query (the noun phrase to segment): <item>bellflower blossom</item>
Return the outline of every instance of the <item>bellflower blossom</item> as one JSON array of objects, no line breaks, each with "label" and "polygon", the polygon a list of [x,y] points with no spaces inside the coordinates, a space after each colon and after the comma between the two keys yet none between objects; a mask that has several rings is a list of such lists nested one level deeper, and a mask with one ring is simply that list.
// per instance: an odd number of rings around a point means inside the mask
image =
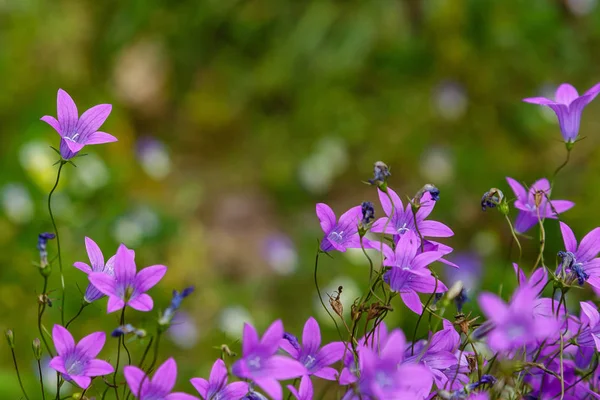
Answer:
[{"label": "bellflower blossom", "polygon": [[[85,245],[91,266],[83,262],[76,262],[72,265],[88,275],[93,272],[103,273],[110,277],[114,277],[114,260],[115,256],[111,257],[105,264],[103,254],[99,247],[92,239],[85,237]],[[84,299],[88,304],[103,297],[105,295],[100,291],[91,283],[88,286],[84,295]],[[134,254],[133,250],[128,250],[133,254]]]},{"label": "bellflower blossom", "polygon": [[294,397],[298,400],[313,400],[313,386],[310,377],[306,375],[301,378],[299,389],[297,390],[293,385],[288,385],[288,388]]},{"label": "bellflower blossom", "polygon": [[124,375],[130,390],[134,396],[140,400],[198,400],[197,397],[182,392],[171,393],[175,385],[177,374],[177,365],[173,358],[170,358],[157,368],[152,378],[146,376],[145,372],[135,366],[129,365],[124,367]]},{"label": "bellflower blossom", "polygon": [[[321,242],[320,249],[325,252],[333,250],[344,252],[349,248],[361,248],[360,238],[358,234],[358,225],[362,218],[362,210],[360,205],[352,208],[341,215],[340,219],[336,223],[336,217],[332,209],[327,205],[319,202],[316,206],[316,213],[321,225],[323,231],[325,235]],[[367,239],[363,239],[363,244],[367,248],[369,243]]]},{"label": "bellflower blossom", "polygon": [[44,269],[49,264],[48,260],[47,245],[48,240],[55,239],[55,233],[42,233],[38,235],[38,241],[37,248],[39,252],[40,258],[40,268]]},{"label": "bellflower blossom", "polygon": [[54,325],[52,332],[52,338],[58,355],[53,358],[50,362],[50,367],[62,374],[65,380],[72,381],[83,389],[87,389],[91,382],[91,377],[107,375],[114,372],[114,368],[108,362],[101,360],[95,358],[102,349],[105,343],[106,337],[105,332],[95,332],[83,338],[76,344],[72,336],[68,330],[59,325]]},{"label": "bellflower blossom", "polygon": [[507,176],[507,181],[514,193],[516,197],[514,204],[515,207],[520,210],[515,223],[515,231],[518,233],[524,233],[538,223],[538,212],[541,219],[548,218],[557,219],[557,214],[563,213],[571,208],[575,205],[573,202],[565,200],[552,200],[548,204],[548,199],[550,195],[550,184],[548,180],[544,178],[537,181],[526,191],[522,184]]},{"label": "bellflower blossom", "polygon": [[279,380],[292,379],[307,374],[307,369],[299,361],[276,354],[284,334],[283,323],[278,319],[268,328],[260,340],[255,328],[248,324],[244,324],[242,347],[242,358],[238,360],[232,365],[231,370],[236,376],[253,381],[275,400],[281,400],[283,395]]},{"label": "bellflower blossom", "polygon": [[249,390],[249,385],[245,382],[233,382],[229,384],[227,383],[228,377],[227,367],[222,359],[218,359],[213,365],[210,375],[208,380],[201,378],[193,378],[189,380],[204,400],[218,400],[239,399],[245,396]]},{"label": "bellflower blossom", "polygon": [[128,306],[139,311],[150,311],[153,307],[153,300],[146,292],[160,281],[166,272],[167,267],[160,265],[156,265],[145,268],[136,273],[136,267],[133,254],[129,251],[125,245],[121,244],[118,249],[114,259],[114,278],[102,272],[91,272],[89,275],[90,282],[101,292],[109,297],[107,305],[107,312],[110,313]]},{"label": "bellflower blossom", "polygon": [[595,85],[582,95],[580,96],[575,88],[571,84],[564,83],[559,86],[556,91],[554,100],[546,98],[540,97],[527,98],[523,99],[524,102],[546,106],[552,109],[557,115],[562,135],[566,143],[573,143],[578,137],[582,112],[585,107],[600,93],[600,83]]},{"label": "bellflower blossom", "polygon": [[[379,198],[386,217],[377,219],[371,228],[371,232],[392,234],[397,236],[409,231],[416,232],[415,227],[415,217],[412,210],[412,206],[409,202],[405,208],[401,199],[391,188],[388,188],[389,198],[386,193],[378,189]],[[421,205],[416,214],[416,221],[419,232],[423,237],[449,237],[454,235],[453,231],[447,226],[441,222],[430,220],[425,220],[433,210],[435,203],[430,192],[425,191],[420,200]]]},{"label": "bellflower blossom", "polygon": [[103,104],[97,105],[87,110],[79,117],[77,108],[73,100],[66,91],[59,89],[57,96],[57,112],[58,120],[51,116],[45,116],[40,119],[49,124],[61,136],[60,153],[63,159],[67,160],[72,158],[86,145],[100,144],[118,141],[115,137],[107,133],[98,131],[98,130],[108,117],[112,109],[111,104]]},{"label": "bellflower blossom", "polygon": [[333,342],[321,347],[321,336],[319,324],[312,316],[306,322],[304,326],[301,346],[293,335],[286,333],[280,344],[281,348],[306,367],[309,375],[314,375],[320,378],[333,381],[337,379],[338,374],[336,370],[330,367],[330,365],[342,359],[345,351],[345,344],[342,342]]},{"label": "bellflower blossom", "polygon": [[[379,349],[381,344],[386,342],[388,335],[388,330],[385,321],[381,321],[375,329],[375,331],[369,337],[365,336],[358,340],[359,347],[369,347],[373,349]],[[347,385],[356,382],[358,378],[359,369],[357,368],[357,364],[354,358],[354,354],[350,351],[347,351],[343,359],[344,366],[339,381],[340,385]]]},{"label": "bellflower blossom", "polygon": [[596,293],[600,295],[600,258],[597,257],[600,252],[600,228],[596,228],[589,232],[581,241],[578,246],[577,241],[573,232],[567,224],[560,222],[560,227],[566,251],[572,254],[572,260],[569,266],[564,266],[570,268],[573,272],[578,273],[580,279],[590,284]]}]

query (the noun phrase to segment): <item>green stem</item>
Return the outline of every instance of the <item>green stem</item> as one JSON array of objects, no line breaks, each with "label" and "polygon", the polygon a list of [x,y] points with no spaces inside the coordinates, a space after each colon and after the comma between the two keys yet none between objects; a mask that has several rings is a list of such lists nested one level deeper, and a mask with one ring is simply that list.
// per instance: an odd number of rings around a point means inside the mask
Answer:
[{"label": "green stem", "polygon": [[40,360],[38,359],[37,361],[39,377],[40,385],[41,387],[42,399],[45,400],[45,390],[44,386],[43,377]]},{"label": "green stem", "polygon": [[551,184],[551,188],[553,187],[554,181],[557,175],[568,163],[570,159],[570,155],[571,151],[568,147],[567,150],[567,155],[566,159],[555,171],[552,178]]},{"label": "green stem", "polygon": [[154,340],[154,337],[150,338],[149,342],[146,348],[138,365],[139,369],[143,369],[143,364],[148,353]]},{"label": "green stem", "polygon": [[14,365],[18,380],[20,387],[25,398],[25,399],[29,400],[29,398],[27,395],[23,385],[19,371],[16,357],[14,349],[11,345],[11,351]]},{"label": "green stem", "polygon": [[426,304],[422,311],[422,312],[419,316],[418,320],[413,333],[413,338],[411,346],[411,355],[414,355],[414,347],[417,333],[420,323],[425,312],[426,311],[428,311],[428,307],[429,305],[436,293],[438,285],[438,280],[437,275],[434,275],[435,279],[435,285],[434,290],[431,295],[428,299]]},{"label": "green stem", "polygon": [[337,322],[331,313],[326,306],[322,298],[320,289],[318,283],[318,266],[319,256],[321,252],[319,246],[316,253],[314,271],[314,281],[318,296],[320,302],[322,306],[334,323],[335,326],[341,341],[343,342],[344,340],[341,333]]},{"label": "green stem", "polygon": [[[291,390],[286,399],[286,400],[290,400],[292,395],[292,394]],[[298,379],[297,377],[293,382],[292,385],[293,386],[295,387],[297,383]]]},{"label": "green stem", "polygon": [[84,301],[81,306],[79,310],[75,316],[68,321],[65,327],[66,328],[77,318],[79,317],[85,307],[90,304]]},{"label": "green stem", "polygon": [[[520,264],[522,256],[522,247],[518,238],[515,231],[510,219],[507,214],[504,214],[505,218],[509,226],[512,236],[516,243],[519,249],[519,255],[518,264]],[[517,278],[518,280],[518,275]]]},{"label": "green stem", "polygon": [[[38,311],[38,329],[42,340],[50,356],[54,357],[53,353],[47,341],[46,336],[42,328],[42,318],[45,311],[46,305],[45,301],[40,304]],[[44,276],[44,283],[42,292],[42,296],[46,294],[48,282],[48,277]]]},{"label": "green stem", "polygon": [[55,183],[53,187],[48,196],[48,202],[47,200],[49,214],[51,219],[55,234],[56,238],[58,255],[59,267],[61,279],[62,294],[61,303],[61,323],[64,327],[65,323],[64,313],[65,307],[65,284],[62,263],[59,232],[58,231],[54,216],[52,211],[51,202],[52,196],[56,189],[59,183],[61,172],[63,167],[66,163],[66,161],[61,159],[58,170],[57,174],[57,178]]},{"label": "green stem", "polygon": [[[119,367],[120,361],[121,344],[123,339],[123,335],[121,335],[118,339],[117,357],[114,374],[113,375],[113,383],[115,394],[117,400],[119,399],[118,391],[118,387],[116,381],[116,379]],[[120,326],[124,325],[124,321],[125,313],[126,306],[124,306],[122,310],[121,316],[120,319]]]}]

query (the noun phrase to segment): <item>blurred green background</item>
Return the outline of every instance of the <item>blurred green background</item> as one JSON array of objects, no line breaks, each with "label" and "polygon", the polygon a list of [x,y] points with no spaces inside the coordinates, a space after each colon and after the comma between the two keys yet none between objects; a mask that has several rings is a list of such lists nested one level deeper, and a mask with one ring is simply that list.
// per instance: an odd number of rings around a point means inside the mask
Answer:
[{"label": "blurred green background", "polygon": [[[81,111],[99,103],[113,103],[113,111],[102,129],[118,137],[120,142],[86,148],[87,157],[76,159],[77,168],[67,165],[53,204],[61,235],[68,290],[66,316],[76,314],[87,279],[72,263],[87,260],[83,237],[95,239],[108,259],[121,241],[135,250],[138,268],[156,263],[170,266],[165,279],[151,291],[156,309],[149,313],[130,312],[130,323],[152,332],[158,311],[167,307],[172,290],[195,284],[196,292],[184,302],[184,314],[161,348],[160,361],[173,354],[180,368],[178,388],[192,393],[189,377],[206,376],[223,343],[238,351],[242,322],[251,321],[261,332],[275,319],[282,318],[287,330],[299,335],[307,317],[317,315],[328,341],[337,336],[317,302],[312,278],[315,247],[321,231],[313,210],[316,202],[327,202],[338,214],[366,199],[377,203],[376,190],[360,182],[371,178],[373,161],[382,160],[392,167],[391,185],[405,199],[429,181],[441,189],[441,198],[431,217],[452,226],[456,236],[441,241],[481,261],[483,272],[472,288],[507,292],[515,283],[508,254],[511,238],[505,222],[496,211],[481,212],[480,197],[489,187],[499,187],[510,197],[505,175],[529,183],[554,171],[566,155],[554,114],[520,101],[523,97],[552,94],[558,83],[571,82],[582,92],[599,81],[600,11],[597,0],[371,0],[365,1],[206,0],[84,1],[0,0],[0,165],[0,329],[14,329],[19,360],[30,394],[37,397],[30,343],[38,335],[35,323],[42,280],[35,268],[37,233],[53,230],[44,203],[56,176],[56,155],[48,146],[59,146],[59,136],[38,118],[56,114],[56,89],[68,90]],[[570,164],[560,173],[552,197],[576,201],[577,207],[562,216],[580,237],[598,224],[600,208],[595,207],[600,188],[599,105],[598,100],[585,110],[580,133],[587,139],[575,146]],[[328,293],[343,284],[345,309],[368,285],[368,264],[360,252],[322,257],[319,282]],[[71,329],[77,339],[96,330],[112,331],[118,324],[118,313],[105,315],[105,299],[86,309]],[[0,392],[13,399],[20,396],[5,341],[0,344]],[[45,315],[46,327],[59,321],[60,278],[56,262],[50,285],[55,305]],[[416,318],[398,300],[388,324],[411,328]],[[562,245],[556,222],[547,225],[549,260]],[[526,271],[535,258],[536,240],[524,241]],[[115,360],[117,339],[109,338],[101,356]],[[137,361],[148,339],[128,345]],[[88,394],[100,393],[104,384],[97,384]],[[55,242],[49,243],[50,257],[56,255]]]}]

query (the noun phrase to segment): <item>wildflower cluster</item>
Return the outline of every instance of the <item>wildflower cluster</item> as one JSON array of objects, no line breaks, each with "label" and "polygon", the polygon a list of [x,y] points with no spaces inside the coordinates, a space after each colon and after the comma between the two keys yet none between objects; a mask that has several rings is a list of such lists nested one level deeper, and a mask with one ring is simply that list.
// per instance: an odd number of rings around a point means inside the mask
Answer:
[{"label": "wildflower cluster", "polygon": [[[514,202],[498,188],[487,190],[480,201],[475,197],[471,206],[500,210],[520,251],[514,267],[516,287],[510,296],[486,292],[478,293],[461,282],[446,284],[432,265],[439,262],[447,270],[461,267],[446,258],[455,249],[437,240],[454,236],[453,230],[444,223],[429,218],[441,197],[440,190],[429,182],[404,201],[390,186],[390,167],[379,160],[374,167],[374,176],[365,183],[372,185],[385,216],[376,217],[376,205],[366,200],[337,216],[325,203],[316,204],[316,215],[323,233],[316,252],[314,271],[316,290],[323,306],[338,329],[339,341],[323,342],[318,321],[309,316],[300,335],[285,330],[282,320],[276,320],[260,335],[250,323],[243,326],[242,354],[228,366],[225,356],[215,361],[208,378],[192,377],[188,387],[195,395],[173,391],[177,378],[177,362],[171,357],[158,366],[160,339],[187,297],[193,294],[193,287],[173,291],[172,302],[159,314],[152,332],[127,322],[126,312],[149,312],[156,307],[148,291],[160,282],[169,268],[159,264],[137,270],[134,251],[121,244],[107,262],[98,245],[87,236],[83,240],[90,263],[76,262],[72,265],[87,275],[89,281],[79,312],[66,323],[63,308],[59,320],[49,331],[44,324],[45,309],[52,306],[48,296],[48,277],[58,261],[64,303],[65,289],[58,231],[52,213],[50,192],[49,211],[55,232],[39,234],[38,242],[43,289],[39,296],[38,327],[40,337],[32,345],[39,368],[43,351],[51,357],[50,367],[57,372],[55,399],[60,399],[65,381],[81,389],[72,399],[101,398],[156,400],[221,400],[284,399],[284,386],[290,398],[309,400],[315,398],[315,385],[324,388],[322,398],[361,399],[585,399],[600,398],[600,314],[594,300],[574,303],[573,292],[600,294],[600,227],[589,232],[579,243],[566,221],[558,221],[564,247],[554,250],[556,266],[552,268],[546,261],[546,227],[575,205],[572,201],[552,199],[551,194],[558,169],[551,180],[543,178],[527,186],[507,177],[507,185],[514,194]],[[85,145],[116,141],[116,137],[98,130],[110,113],[111,105],[98,105],[78,116],[76,105],[66,92],[58,90],[58,118],[42,117],[61,135],[57,184],[62,167],[74,160]],[[344,294],[342,285],[325,305],[318,283],[319,255],[345,252],[349,249],[361,249],[370,268],[364,275],[367,289],[345,313],[340,299]],[[568,156],[577,140],[582,110],[600,91],[600,83],[580,97],[572,86],[565,84],[557,89],[556,102],[536,97],[524,101],[550,107],[557,113]],[[120,312],[120,322],[109,335],[117,340],[117,360],[105,360],[101,354],[108,338],[105,332],[91,332],[76,343],[68,328],[90,303],[106,299],[106,313]],[[417,321],[410,337],[384,321],[390,312],[415,313]],[[523,260],[521,240],[532,227],[539,226],[540,243],[535,260]],[[124,339],[141,340],[151,337],[139,363],[133,363]],[[30,399],[21,381],[15,353],[15,334],[11,331],[5,332],[24,397]],[[48,257],[48,240],[56,239],[57,257]],[[50,391],[40,378],[40,393],[43,400]],[[482,312],[465,314],[464,308],[476,304]],[[514,222],[510,217],[510,203],[519,211]],[[419,329],[426,315],[428,328],[424,336]],[[225,346],[227,356],[238,357]],[[528,276],[521,267],[525,264],[531,272]]]}]

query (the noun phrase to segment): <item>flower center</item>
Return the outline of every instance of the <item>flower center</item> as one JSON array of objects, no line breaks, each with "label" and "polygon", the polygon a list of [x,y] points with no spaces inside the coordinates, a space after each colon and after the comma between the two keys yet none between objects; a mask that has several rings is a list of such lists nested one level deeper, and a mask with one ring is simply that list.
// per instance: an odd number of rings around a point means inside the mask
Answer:
[{"label": "flower center", "polygon": [[328,235],[328,239],[338,244],[341,244],[343,237],[344,231],[337,232],[333,231]]},{"label": "flower center", "polygon": [[85,366],[85,362],[79,354],[74,353],[65,358],[65,368],[68,375],[76,375],[74,376],[80,375],[83,371]]},{"label": "flower center", "polygon": [[127,302],[132,298],[134,291],[133,287],[128,285],[125,289],[124,294],[124,301]]},{"label": "flower center", "polygon": [[304,363],[305,367],[308,368],[312,367],[314,364],[316,360],[316,358],[311,355],[309,355],[306,357],[306,361]]},{"label": "flower center", "polygon": [[79,133],[74,133],[72,136],[72,137],[65,136],[64,138],[65,140],[69,140],[73,142],[77,143],[77,138],[80,136]]},{"label": "flower center", "polygon": [[383,388],[388,387],[392,385],[392,381],[385,372],[378,371],[375,378],[379,386]]},{"label": "flower center", "polygon": [[401,235],[405,233],[410,230],[407,226],[407,225],[406,221],[401,227],[397,229],[397,233]]},{"label": "flower center", "polygon": [[248,366],[252,367],[250,368],[256,370],[257,370],[261,368],[261,358],[258,356],[256,356],[248,360]]}]

